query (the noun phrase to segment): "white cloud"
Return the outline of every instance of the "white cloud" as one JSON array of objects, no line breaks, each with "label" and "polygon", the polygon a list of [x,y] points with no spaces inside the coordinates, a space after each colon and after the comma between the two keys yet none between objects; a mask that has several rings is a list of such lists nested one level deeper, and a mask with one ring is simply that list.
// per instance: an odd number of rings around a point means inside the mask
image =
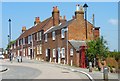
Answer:
[{"label": "white cloud", "polygon": [[113,25],[118,25],[118,20],[116,19],[111,19],[110,18],[109,23]]}]

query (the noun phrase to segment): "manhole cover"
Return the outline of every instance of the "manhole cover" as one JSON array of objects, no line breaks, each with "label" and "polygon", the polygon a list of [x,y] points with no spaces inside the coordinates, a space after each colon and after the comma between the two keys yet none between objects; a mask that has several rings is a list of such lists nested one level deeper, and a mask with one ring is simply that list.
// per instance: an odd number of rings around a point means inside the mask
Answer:
[{"label": "manhole cover", "polygon": [[68,71],[64,71],[63,69],[62,73],[70,73]]}]

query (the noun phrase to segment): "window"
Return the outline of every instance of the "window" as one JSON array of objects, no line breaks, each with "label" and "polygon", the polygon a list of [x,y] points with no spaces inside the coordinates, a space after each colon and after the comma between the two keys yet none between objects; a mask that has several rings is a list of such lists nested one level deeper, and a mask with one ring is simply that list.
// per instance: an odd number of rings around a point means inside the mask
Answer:
[{"label": "window", "polygon": [[39,32],[37,32],[37,42],[39,39]]},{"label": "window", "polygon": [[14,43],[14,48],[16,48],[16,43]]},{"label": "window", "polygon": [[62,48],[62,58],[65,58],[65,48]]},{"label": "window", "polygon": [[42,54],[42,45],[41,44],[37,46],[37,54]]},{"label": "window", "polygon": [[70,55],[73,56],[73,48],[71,48],[70,51]]},{"label": "window", "polygon": [[25,57],[25,49],[23,49],[23,54]]},{"label": "window", "polygon": [[19,39],[18,41],[18,47],[19,45]]},{"label": "window", "polygon": [[47,42],[47,34],[45,34],[45,42]]},{"label": "window", "polygon": [[46,58],[48,55],[48,49],[46,49]]},{"label": "window", "polygon": [[65,33],[64,29],[61,29],[61,38],[65,38]]},{"label": "window", "polygon": [[41,41],[42,37],[42,32],[39,32],[39,38]]},{"label": "window", "polygon": [[53,31],[52,34],[52,40],[55,40],[55,31]]},{"label": "window", "polygon": [[18,56],[20,56],[19,49],[18,51]]},{"label": "window", "polygon": [[53,49],[53,57],[56,57],[56,51],[57,50]]},{"label": "window", "polygon": [[25,38],[23,38],[23,45],[25,45]]}]

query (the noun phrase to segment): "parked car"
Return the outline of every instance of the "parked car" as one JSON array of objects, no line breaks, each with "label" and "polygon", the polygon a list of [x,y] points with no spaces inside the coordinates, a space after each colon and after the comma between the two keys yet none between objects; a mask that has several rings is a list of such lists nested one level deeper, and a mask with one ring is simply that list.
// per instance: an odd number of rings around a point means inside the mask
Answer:
[{"label": "parked car", "polygon": [[4,55],[2,54],[0,54],[0,59],[4,59]]}]

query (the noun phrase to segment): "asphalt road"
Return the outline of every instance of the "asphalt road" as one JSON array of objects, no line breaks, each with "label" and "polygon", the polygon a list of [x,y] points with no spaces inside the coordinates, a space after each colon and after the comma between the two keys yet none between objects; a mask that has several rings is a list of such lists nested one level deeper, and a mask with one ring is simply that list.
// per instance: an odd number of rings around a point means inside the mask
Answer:
[{"label": "asphalt road", "polygon": [[8,71],[2,73],[2,79],[88,79],[88,78],[85,74],[74,72],[68,70],[64,70],[66,69],[56,67],[56,65],[54,64],[43,62],[32,60],[24,59],[22,63],[18,63],[15,59],[12,63],[10,62],[8,61],[10,60],[2,60],[2,64],[3,66],[8,68]]},{"label": "asphalt road", "polygon": [[9,69],[7,71],[2,73],[2,79],[32,79],[38,76],[38,74],[39,76],[41,72],[40,71],[40,70],[29,67],[22,66],[8,65],[3,65],[7,68]]}]

